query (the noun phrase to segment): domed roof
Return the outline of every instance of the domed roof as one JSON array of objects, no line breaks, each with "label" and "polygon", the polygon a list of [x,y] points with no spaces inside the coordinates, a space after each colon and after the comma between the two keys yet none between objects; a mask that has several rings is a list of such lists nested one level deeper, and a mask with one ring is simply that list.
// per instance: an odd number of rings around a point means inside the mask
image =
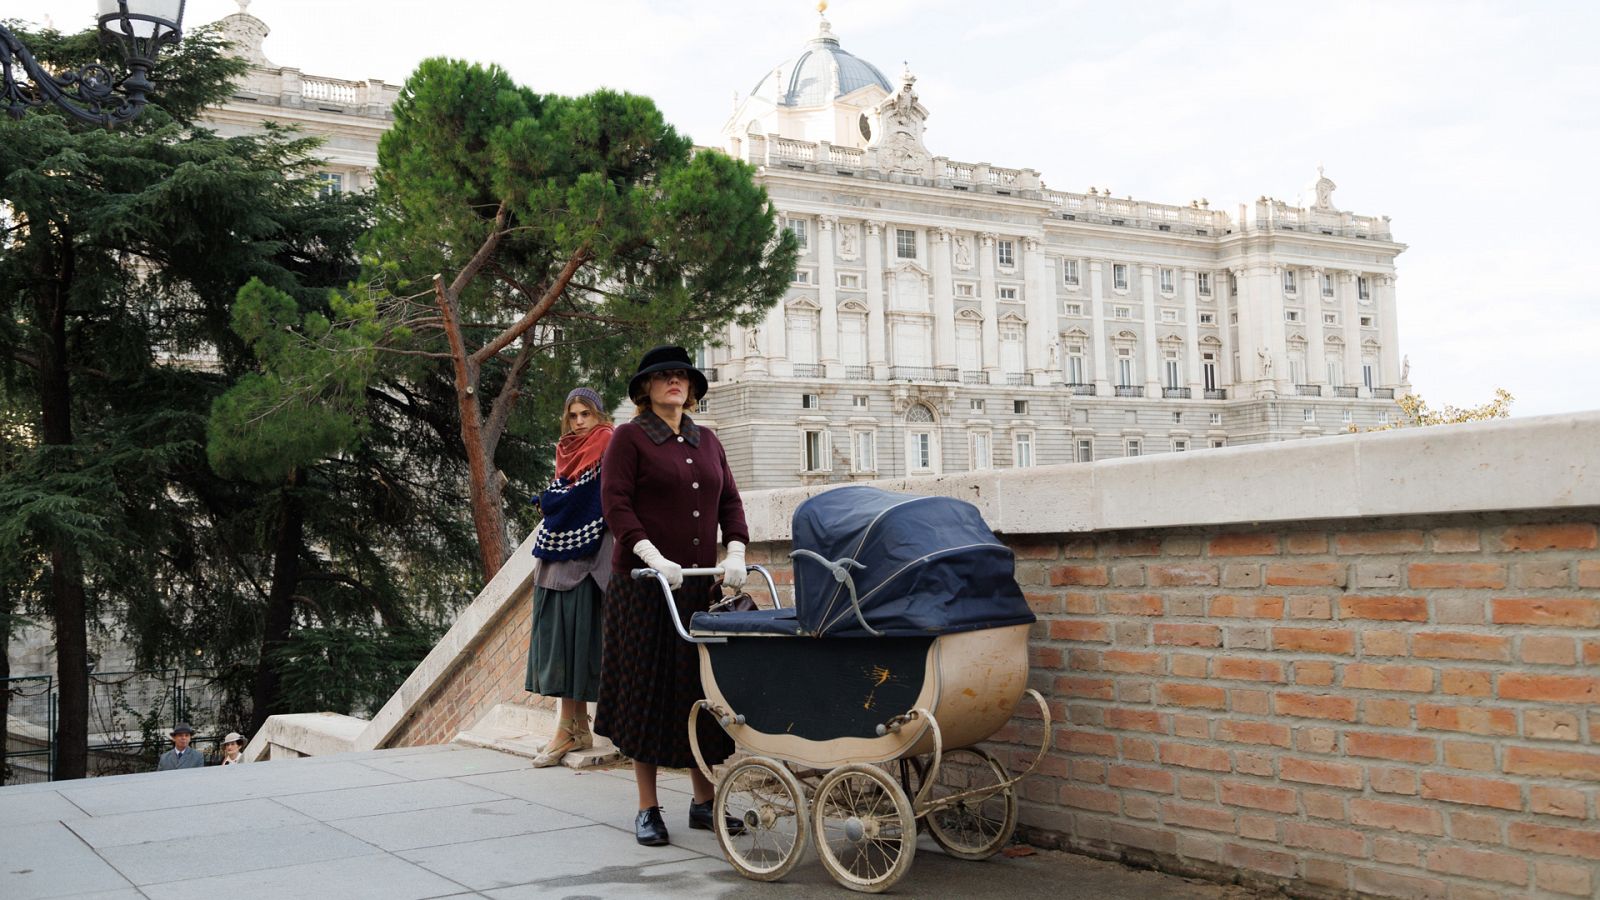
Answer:
[{"label": "domed roof", "polygon": [[752,96],[761,95],[763,91],[775,91],[775,105],[789,107],[805,107],[822,105],[835,98],[845,96],[874,83],[888,93],[893,93],[893,86],[877,67],[842,50],[827,21],[823,19],[816,37],[811,40],[797,58],[786,61],[764,77],[752,91]]}]

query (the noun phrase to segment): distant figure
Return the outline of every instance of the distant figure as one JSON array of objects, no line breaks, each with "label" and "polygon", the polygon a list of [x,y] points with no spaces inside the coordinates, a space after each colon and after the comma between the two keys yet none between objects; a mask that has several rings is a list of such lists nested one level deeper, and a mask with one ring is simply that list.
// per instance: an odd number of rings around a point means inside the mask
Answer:
[{"label": "distant figure", "polygon": [[205,764],[203,755],[200,751],[189,747],[194,733],[192,727],[186,723],[179,723],[172,729],[171,736],[174,747],[159,758],[157,771],[203,768]]},{"label": "distant figure", "polygon": [[230,732],[225,737],[221,748],[223,756],[221,763],[222,766],[234,765],[243,763],[242,750],[246,742],[242,735],[236,732]]}]

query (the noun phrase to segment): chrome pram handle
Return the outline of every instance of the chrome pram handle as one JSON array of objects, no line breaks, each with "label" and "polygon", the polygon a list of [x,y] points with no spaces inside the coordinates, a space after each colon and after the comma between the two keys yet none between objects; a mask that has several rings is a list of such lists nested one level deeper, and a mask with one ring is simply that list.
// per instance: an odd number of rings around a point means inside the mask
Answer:
[{"label": "chrome pram handle", "polygon": [[[635,580],[655,578],[660,584],[667,607],[668,615],[680,637],[689,643],[726,643],[726,637],[713,637],[699,638],[690,634],[677,613],[672,590],[665,576],[654,568],[645,567],[632,569],[630,574]],[[766,582],[775,608],[782,608],[773,579],[766,568],[757,564],[748,564],[745,570],[759,573]],[[723,567],[682,568],[683,577],[722,576]]]},{"label": "chrome pram handle", "polygon": [[867,623],[862,612],[853,579],[848,568],[863,569],[867,567],[852,558],[847,557],[832,561],[809,549],[798,549],[790,553],[791,559],[801,557],[814,560],[825,567],[836,581],[842,584],[847,588],[856,619],[863,629],[873,636],[883,636],[881,632]]}]

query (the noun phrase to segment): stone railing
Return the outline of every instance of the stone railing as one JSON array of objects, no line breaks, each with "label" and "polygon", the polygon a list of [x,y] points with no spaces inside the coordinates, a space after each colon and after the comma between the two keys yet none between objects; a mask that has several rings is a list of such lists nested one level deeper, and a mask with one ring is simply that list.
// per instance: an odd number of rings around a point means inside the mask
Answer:
[{"label": "stone railing", "polygon": [[358,81],[305,74],[293,67],[267,68],[257,66],[251,68],[238,83],[239,95],[255,103],[291,108],[327,108],[347,114],[388,118],[400,88],[377,79]]},{"label": "stone railing", "polygon": [[1054,215],[1075,220],[1147,229],[1211,235],[1222,235],[1234,226],[1228,214],[1197,205],[1181,206],[1128,199],[1117,199],[1101,193],[1082,194],[1050,190],[1045,190],[1043,197],[1053,204]]},{"label": "stone railing", "polygon": [[1291,206],[1282,201],[1263,197],[1244,207],[1247,228],[1259,231],[1283,230],[1387,241],[1392,239],[1389,217],[1361,216],[1342,210]]},{"label": "stone railing", "polygon": [[901,168],[885,165],[875,149],[859,149],[836,146],[826,141],[812,142],[769,134],[747,136],[741,139],[744,160],[756,166],[777,166],[814,171],[821,169],[847,171],[870,179],[891,180],[908,180],[938,186],[1037,197],[1043,188],[1039,173],[1033,170],[995,167],[985,163],[965,163],[934,156],[922,172],[908,172]]}]

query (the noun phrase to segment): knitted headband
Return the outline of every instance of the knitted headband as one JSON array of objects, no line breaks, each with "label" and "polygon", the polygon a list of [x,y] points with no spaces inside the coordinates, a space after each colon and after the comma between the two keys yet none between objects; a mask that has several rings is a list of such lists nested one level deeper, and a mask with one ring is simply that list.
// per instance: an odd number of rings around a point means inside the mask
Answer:
[{"label": "knitted headband", "polygon": [[599,394],[593,389],[586,387],[579,387],[574,389],[567,395],[563,408],[568,408],[574,400],[580,399],[586,401],[598,411],[605,412],[605,406]]}]

